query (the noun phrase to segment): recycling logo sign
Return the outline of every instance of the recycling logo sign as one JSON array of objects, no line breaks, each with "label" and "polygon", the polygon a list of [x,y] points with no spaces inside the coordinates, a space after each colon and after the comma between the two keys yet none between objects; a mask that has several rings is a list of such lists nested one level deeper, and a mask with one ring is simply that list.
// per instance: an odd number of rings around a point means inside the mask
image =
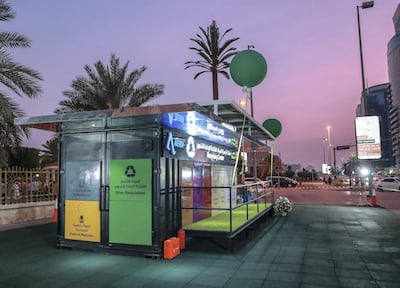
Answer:
[{"label": "recycling logo sign", "polygon": [[151,201],[152,189],[152,159],[112,159],[110,162],[110,202],[115,200],[119,201],[123,200],[130,201]]},{"label": "recycling logo sign", "polygon": [[125,170],[125,176],[130,177],[134,177],[136,175],[136,171],[134,166],[132,165],[128,165]]}]

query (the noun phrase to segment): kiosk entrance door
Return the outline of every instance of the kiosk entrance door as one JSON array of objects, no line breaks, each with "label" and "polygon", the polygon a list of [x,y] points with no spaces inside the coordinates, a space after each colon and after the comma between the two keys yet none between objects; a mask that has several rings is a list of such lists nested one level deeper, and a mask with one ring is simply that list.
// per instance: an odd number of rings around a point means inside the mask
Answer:
[{"label": "kiosk entrance door", "polygon": [[152,174],[153,140],[148,137],[152,135],[147,132],[109,132],[107,138],[109,150],[108,156],[109,160],[109,242],[114,243],[136,245],[144,245],[148,246],[152,245]]},{"label": "kiosk entrance door", "polygon": [[94,242],[101,242],[101,229],[100,194],[102,182],[102,174],[105,152],[104,145],[105,133],[86,133],[88,134],[63,135],[61,142],[61,156],[64,160],[60,169],[61,183],[63,188],[60,192],[60,200],[65,204],[60,206],[64,208],[64,216],[64,239]]},{"label": "kiosk entrance door", "polygon": [[151,131],[142,132],[138,131],[113,131],[109,132],[70,134],[63,134],[61,142],[61,155],[64,159],[61,176],[62,185],[61,200],[64,204],[64,239],[69,240],[76,240],[88,242],[97,242],[107,246],[122,244],[152,246],[152,201],[154,141]]}]

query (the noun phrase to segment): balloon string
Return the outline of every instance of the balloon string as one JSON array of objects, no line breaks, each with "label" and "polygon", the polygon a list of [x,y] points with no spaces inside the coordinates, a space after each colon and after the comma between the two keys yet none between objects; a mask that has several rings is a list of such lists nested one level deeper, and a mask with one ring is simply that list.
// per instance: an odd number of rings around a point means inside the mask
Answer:
[{"label": "balloon string", "polygon": [[[236,176],[238,163],[240,155],[240,151],[243,139],[244,130],[246,121],[246,114],[244,114],[243,122],[240,136],[237,153],[234,169],[232,177],[232,186],[234,186],[235,182],[235,178]],[[247,108],[247,102],[249,91],[246,86],[243,89],[243,90],[246,94],[246,110]],[[243,164],[245,163],[242,163],[242,171],[243,169]]]},{"label": "balloon string", "polygon": [[270,162],[271,164],[270,169],[270,173],[271,179],[270,177],[271,183],[272,199],[273,203],[275,199],[274,198],[275,194],[274,196],[274,192],[273,177],[272,179],[273,175],[273,170],[274,156],[273,158],[274,152],[274,147],[275,141],[273,141],[271,147],[270,158],[271,156]]}]

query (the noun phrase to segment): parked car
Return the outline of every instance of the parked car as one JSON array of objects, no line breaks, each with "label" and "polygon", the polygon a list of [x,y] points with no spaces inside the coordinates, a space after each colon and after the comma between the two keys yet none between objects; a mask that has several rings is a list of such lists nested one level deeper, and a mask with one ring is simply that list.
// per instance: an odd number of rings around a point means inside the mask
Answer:
[{"label": "parked car", "polygon": [[394,191],[392,192],[400,191],[400,178],[396,177],[386,177],[377,181],[375,185],[377,185],[375,187],[376,191]]},{"label": "parked car", "polygon": [[271,182],[274,188],[275,187],[296,187],[298,184],[299,183],[295,180],[288,177],[280,176],[274,176],[270,177],[267,177],[266,180]]},{"label": "parked car", "polygon": [[266,180],[264,181],[259,178],[247,177],[246,176],[244,181],[246,185],[251,185],[256,183],[260,183],[256,185],[259,186],[263,188],[267,188],[271,186],[272,182],[270,180]]},{"label": "parked car", "polygon": [[245,177],[244,182],[243,184],[247,186],[245,186],[239,187],[237,191],[237,201],[238,203],[242,203],[255,200],[258,197],[260,197],[266,193],[268,188],[270,187],[271,183],[270,181],[264,181],[258,178],[250,177]]}]

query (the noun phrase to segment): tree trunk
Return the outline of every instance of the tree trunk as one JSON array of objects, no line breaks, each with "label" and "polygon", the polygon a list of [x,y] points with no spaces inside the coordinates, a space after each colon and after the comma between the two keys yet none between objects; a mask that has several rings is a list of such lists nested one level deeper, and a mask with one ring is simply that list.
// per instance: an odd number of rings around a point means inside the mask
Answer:
[{"label": "tree trunk", "polygon": [[218,82],[218,73],[216,69],[212,70],[212,77],[213,93],[213,100],[217,100],[219,99]]}]

